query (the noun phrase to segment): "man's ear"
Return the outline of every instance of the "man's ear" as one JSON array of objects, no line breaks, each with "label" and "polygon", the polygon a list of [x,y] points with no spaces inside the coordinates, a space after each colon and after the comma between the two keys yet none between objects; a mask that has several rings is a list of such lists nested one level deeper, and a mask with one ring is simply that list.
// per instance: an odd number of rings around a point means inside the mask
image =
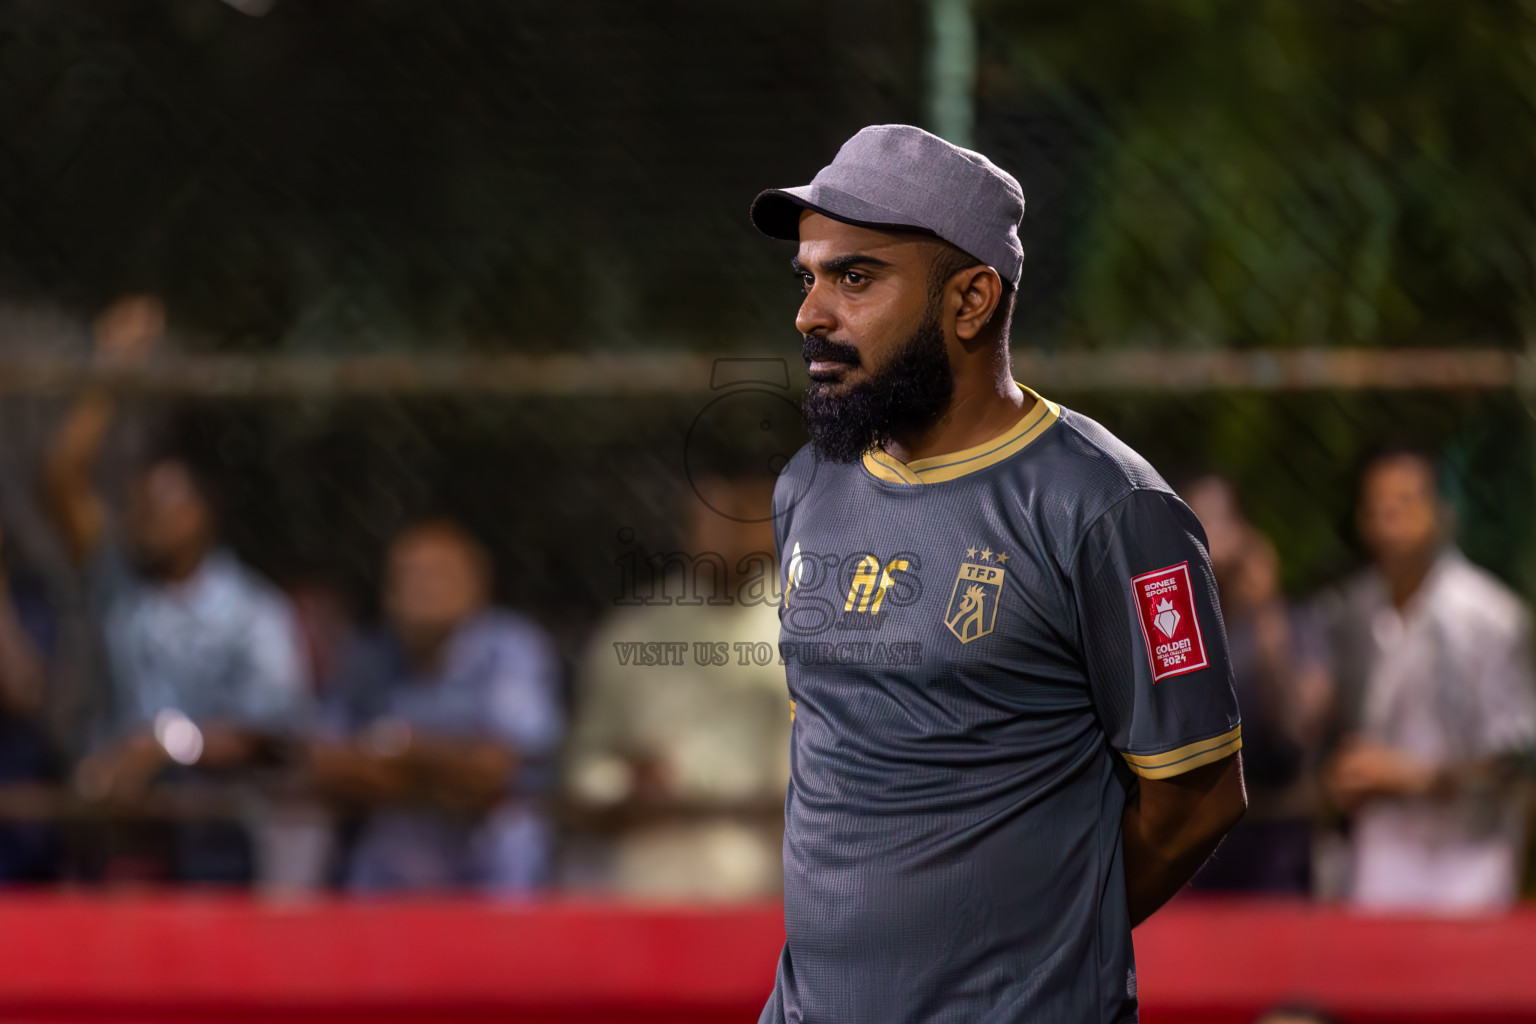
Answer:
[{"label": "man's ear", "polygon": [[980,335],[996,311],[1001,300],[1003,291],[1001,278],[991,266],[978,265],[961,272],[952,280],[951,286],[960,288],[960,304],[956,317],[956,334],[961,341],[971,341]]}]

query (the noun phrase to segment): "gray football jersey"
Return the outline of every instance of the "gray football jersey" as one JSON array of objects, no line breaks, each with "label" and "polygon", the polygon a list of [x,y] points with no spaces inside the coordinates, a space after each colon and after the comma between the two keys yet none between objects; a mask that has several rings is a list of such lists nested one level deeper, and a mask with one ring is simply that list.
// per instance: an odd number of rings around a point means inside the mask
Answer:
[{"label": "gray football jersey", "polygon": [[1165,778],[1223,758],[1241,748],[1240,727],[1214,582],[1200,523],[1145,461],[1096,422],[1039,397],[1015,429],[974,449],[904,464],[880,451],[851,466],[819,463],[803,448],[780,476],[774,507],[784,589],[780,637],[794,719],[784,847],[786,942],[762,1023],[825,1024],[1120,1022],[1136,1019],[1134,963],[1122,865],[1121,822],[1126,796],[1136,777]]}]

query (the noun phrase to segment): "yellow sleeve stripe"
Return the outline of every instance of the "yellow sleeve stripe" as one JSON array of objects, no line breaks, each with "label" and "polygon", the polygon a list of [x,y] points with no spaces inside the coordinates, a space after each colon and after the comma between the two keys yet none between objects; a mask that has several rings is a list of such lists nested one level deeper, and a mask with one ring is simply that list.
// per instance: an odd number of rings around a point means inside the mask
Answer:
[{"label": "yellow sleeve stripe", "polygon": [[1145,778],[1158,779],[1173,777],[1232,755],[1242,748],[1241,725],[1218,736],[1188,744],[1167,752],[1151,755],[1136,755],[1122,752],[1121,755],[1135,773]]}]

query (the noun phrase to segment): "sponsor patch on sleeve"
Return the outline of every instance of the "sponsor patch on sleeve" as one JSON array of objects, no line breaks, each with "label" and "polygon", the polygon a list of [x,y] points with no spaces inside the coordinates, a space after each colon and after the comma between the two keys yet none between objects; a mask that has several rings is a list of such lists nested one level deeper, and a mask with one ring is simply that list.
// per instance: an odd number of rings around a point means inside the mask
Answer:
[{"label": "sponsor patch on sleeve", "polygon": [[1194,606],[1194,599],[1188,563],[1184,562],[1134,577],[1132,583],[1142,629],[1151,665],[1154,684],[1164,679],[1205,668],[1208,662]]}]

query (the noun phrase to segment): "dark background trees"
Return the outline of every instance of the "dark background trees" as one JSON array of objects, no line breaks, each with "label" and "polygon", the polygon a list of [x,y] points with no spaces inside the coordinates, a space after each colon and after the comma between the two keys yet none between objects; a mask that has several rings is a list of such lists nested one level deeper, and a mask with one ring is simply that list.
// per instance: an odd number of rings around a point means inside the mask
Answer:
[{"label": "dark background trees", "polygon": [[[10,305],[53,304],[80,318],[126,289],[162,293],[181,348],[225,353],[590,351],[668,349],[795,358],[788,252],[752,232],[744,211],[758,188],[805,181],[859,125],[924,119],[927,8],[914,0],[790,0],[766,4],[376,0],[344,5],[285,0],[257,19],[216,0],[12,0],[0,4],[0,298]],[[1019,175],[1028,196],[1017,346],[1032,350],[1525,346],[1535,311],[1536,17],[1525,3],[1076,2],[977,0],[976,146]],[[274,571],[322,565],[365,593],[380,536],[427,506],[462,514],[490,537],[506,568],[506,596],[575,622],[603,603],[621,526],[664,548],[686,492],[681,441],[700,401],[214,401],[191,398],[160,409],[168,430],[221,477],[231,501],[230,540]],[[1235,393],[1055,394],[1121,431],[1169,473],[1214,467],[1239,479],[1256,519],[1279,539],[1292,588],[1314,585],[1350,564],[1350,470],[1361,449],[1386,436],[1411,433],[1441,444],[1471,553],[1522,583],[1533,494],[1528,417],[1519,394],[1321,392],[1280,397]]]}]

